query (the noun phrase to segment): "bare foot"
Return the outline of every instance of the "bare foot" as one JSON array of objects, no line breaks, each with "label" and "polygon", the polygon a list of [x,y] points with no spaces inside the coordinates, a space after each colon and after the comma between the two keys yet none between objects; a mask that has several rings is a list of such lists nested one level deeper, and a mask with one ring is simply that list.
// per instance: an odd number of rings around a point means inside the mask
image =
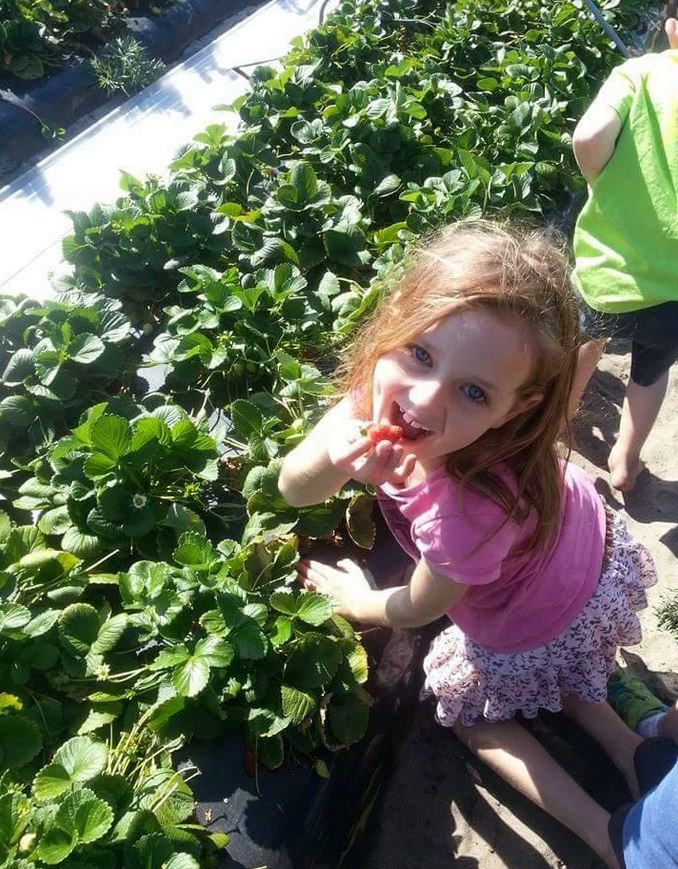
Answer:
[{"label": "bare foot", "polygon": [[663,737],[669,738],[678,744],[678,700],[676,700],[673,705],[659,722],[658,727],[658,734]]},{"label": "bare foot", "polygon": [[608,465],[610,472],[610,484],[612,488],[622,492],[630,492],[634,487],[638,477],[645,468],[645,463],[639,458],[634,459],[624,454],[615,446],[611,451],[608,461]]}]

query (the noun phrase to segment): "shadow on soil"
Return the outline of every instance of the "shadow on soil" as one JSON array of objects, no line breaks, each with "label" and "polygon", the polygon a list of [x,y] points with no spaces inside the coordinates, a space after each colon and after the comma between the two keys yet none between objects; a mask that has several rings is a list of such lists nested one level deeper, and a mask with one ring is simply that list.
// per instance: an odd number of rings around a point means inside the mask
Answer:
[{"label": "shadow on soil", "polygon": [[[547,869],[555,865],[522,834],[521,826],[528,827],[534,839],[541,839],[562,864],[580,869],[603,869],[603,864],[578,838],[518,794],[462,746],[451,732],[434,722],[432,704],[421,704],[407,742],[402,748],[384,799],[369,832],[372,848],[368,864],[373,869],[451,869],[496,869],[507,866],[523,869]],[[593,798],[610,811],[629,800],[629,793],[621,776],[595,743],[562,716],[546,713],[533,722],[526,722],[527,727]]]}]

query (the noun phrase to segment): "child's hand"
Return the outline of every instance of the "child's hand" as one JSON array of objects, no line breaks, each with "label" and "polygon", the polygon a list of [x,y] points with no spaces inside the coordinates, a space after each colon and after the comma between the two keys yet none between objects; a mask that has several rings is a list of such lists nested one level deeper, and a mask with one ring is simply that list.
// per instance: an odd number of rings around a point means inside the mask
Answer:
[{"label": "child's hand", "polygon": [[314,560],[307,559],[298,563],[299,580],[305,589],[328,595],[335,601],[334,612],[345,617],[351,618],[357,601],[363,596],[376,588],[376,584],[370,572],[360,567],[350,559],[343,559],[337,562],[337,568]]},{"label": "child's hand", "polygon": [[370,424],[362,424],[356,420],[347,420],[328,435],[326,447],[332,465],[352,478],[363,483],[375,485],[386,483],[398,484],[404,482],[410,475],[414,469],[416,459],[413,455],[405,452],[402,446],[387,439],[375,443],[369,433],[362,433]]}]

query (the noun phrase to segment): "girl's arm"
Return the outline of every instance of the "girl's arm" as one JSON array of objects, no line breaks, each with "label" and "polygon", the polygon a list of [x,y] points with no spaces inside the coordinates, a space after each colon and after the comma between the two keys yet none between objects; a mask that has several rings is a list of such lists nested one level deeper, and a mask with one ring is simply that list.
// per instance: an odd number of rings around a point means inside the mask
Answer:
[{"label": "girl's arm", "polygon": [[327,594],[337,602],[335,611],[351,620],[364,623],[406,628],[418,627],[434,621],[446,612],[464,596],[467,586],[453,581],[449,577],[436,573],[422,558],[417,564],[408,585],[387,589],[376,589],[371,575],[349,559],[338,562],[337,568],[311,560],[300,563],[299,569],[305,588]]},{"label": "girl's arm", "polygon": [[376,485],[385,482],[401,482],[411,473],[415,460],[413,455],[405,456],[401,447],[386,441],[374,445],[368,437],[360,434],[361,421],[356,418],[352,404],[348,398],[344,398],[325,414],[306,438],[284,458],[278,483],[280,493],[291,506],[301,507],[324,502],[333,496],[351,479]]}]

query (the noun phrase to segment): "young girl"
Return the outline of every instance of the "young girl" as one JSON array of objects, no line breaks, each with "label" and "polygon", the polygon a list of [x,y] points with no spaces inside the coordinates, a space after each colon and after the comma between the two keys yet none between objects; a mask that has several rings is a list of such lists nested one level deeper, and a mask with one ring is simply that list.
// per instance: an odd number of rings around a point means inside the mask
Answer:
[{"label": "young girl", "polygon": [[[421,626],[447,613],[453,624],[436,637],[425,661],[426,690],[437,698],[437,719],[515,787],[583,838],[611,868],[618,866],[607,832],[609,814],[589,797],[514,718],[517,713],[533,718],[540,709],[564,710],[604,746],[636,794],[634,755],[641,740],[604,701],[618,646],[638,643],[642,637],[636,611],[646,605],[644,588],[657,581],[649,555],[606,510],[590,479],[580,469],[559,460],[555,443],[565,424],[578,342],[578,313],[569,288],[566,258],[542,233],[525,234],[488,223],[472,222],[449,228],[415,254],[398,284],[356,340],[345,376],[345,395],[283,463],[279,486],[284,498],[295,507],[321,502],[335,494],[351,478],[377,486],[379,503],[392,533],[416,562],[409,585],[380,591],[362,569],[347,559],[334,568],[311,560],[300,567],[305,587],[332,595],[341,614],[358,622],[403,627]],[[403,431],[400,441],[374,443],[360,431],[365,420],[396,425]]]}]

